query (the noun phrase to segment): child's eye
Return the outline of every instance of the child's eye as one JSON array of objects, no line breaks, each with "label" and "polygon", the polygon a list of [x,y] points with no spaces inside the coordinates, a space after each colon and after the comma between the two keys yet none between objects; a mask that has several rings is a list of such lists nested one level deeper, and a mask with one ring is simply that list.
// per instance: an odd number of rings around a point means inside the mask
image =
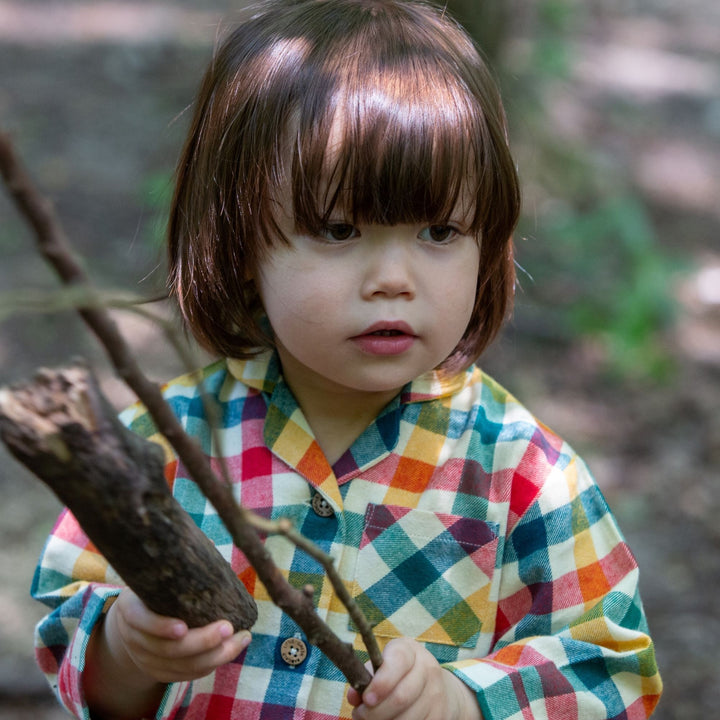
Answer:
[{"label": "child's eye", "polygon": [[458,232],[455,228],[449,225],[435,224],[425,228],[419,233],[418,237],[423,240],[438,244],[448,243],[456,237]]},{"label": "child's eye", "polygon": [[320,234],[325,240],[332,241],[342,241],[358,237],[360,234],[356,227],[349,223],[332,223],[327,225],[321,230]]}]

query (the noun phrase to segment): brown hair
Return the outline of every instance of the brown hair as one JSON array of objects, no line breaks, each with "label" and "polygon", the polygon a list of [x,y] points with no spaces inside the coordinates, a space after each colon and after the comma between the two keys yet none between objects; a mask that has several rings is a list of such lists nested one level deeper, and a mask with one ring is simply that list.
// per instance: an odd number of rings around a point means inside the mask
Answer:
[{"label": "brown hair", "polygon": [[494,80],[469,37],[446,14],[428,5],[404,0],[287,0],[263,5],[222,42],[205,75],[186,144],[180,158],[168,232],[170,284],[187,324],[204,347],[227,356],[246,357],[272,344],[272,335],[262,330],[262,308],[252,280],[259,259],[276,242],[284,241],[275,220],[281,188],[290,186],[296,227],[311,231],[321,228],[337,204],[355,220],[386,224],[444,221],[467,192],[475,204],[469,229],[480,241],[480,266],[475,307],[465,335],[445,365],[466,365],[477,357],[498,332],[511,306],[515,280],[512,239],[520,204],[517,174],[507,144],[504,112]]}]

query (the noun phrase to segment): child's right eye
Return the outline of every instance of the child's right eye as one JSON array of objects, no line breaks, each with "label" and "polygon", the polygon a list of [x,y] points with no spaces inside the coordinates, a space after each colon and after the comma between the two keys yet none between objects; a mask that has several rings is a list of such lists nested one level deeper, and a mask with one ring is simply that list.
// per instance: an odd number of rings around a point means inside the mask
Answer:
[{"label": "child's right eye", "polygon": [[356,227],[349,223],[332,223],[327,225],[320,231],[320,235],[326,240],[331,241],[343,241],[358,237],[360,234]]}]

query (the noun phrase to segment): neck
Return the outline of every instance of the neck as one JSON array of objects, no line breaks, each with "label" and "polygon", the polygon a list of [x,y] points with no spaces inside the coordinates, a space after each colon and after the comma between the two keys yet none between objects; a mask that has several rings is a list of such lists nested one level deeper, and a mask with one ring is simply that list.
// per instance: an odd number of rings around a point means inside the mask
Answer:
[{"label": "neck", "polygon": [[289,384],[318,443],[330,465],[334,464],[351,446],[354,442],[374,420],[385,406],[390,402],[397,392],[371,394],[361,393],[362,397],[339,394],[334,396],[328,393],[318,396],[298,390]]},{"label": "neck", "polygon": [[330,465],[334,464],[373,421],[381,411],[399,392],[399,388],[380,392],[370,392],[331,386],[320,378],[308,378],[306,374],[298,370],[291,359],[282,359],[284,380],[291,390],[301,409],[318,443]]}]

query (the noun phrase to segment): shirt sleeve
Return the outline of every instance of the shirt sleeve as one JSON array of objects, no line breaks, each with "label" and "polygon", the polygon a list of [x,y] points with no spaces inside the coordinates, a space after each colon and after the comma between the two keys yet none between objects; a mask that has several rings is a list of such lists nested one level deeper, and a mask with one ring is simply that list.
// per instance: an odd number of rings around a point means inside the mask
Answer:
[{"label": "shirt sleeve", "polygon": [[31,595],[51,608],[51,612],[38,623],[35,632],[35,650],[37,663],[47,678],[60,703],[76,718],[90,718],[82,693],[81,675],[85,662],[85,652],[92,630],[101,619],[112,601],[121,591],[120,581],[105,560],[91,544],[70,512],[66,508],[61,514],[47,541],[34,576]]},{"label": "shirt sleeve", "polygon": [[493,650],[487,657],[461,661],[445,665],[476,692],[484,720],[524,720],[538,718],[639,720],[650,716],[663,690],[638,589],[638,568],[601,493],[582,461],[574,455],[565,469],[556,469],[509,531],[501,554],[502,562]]}]

